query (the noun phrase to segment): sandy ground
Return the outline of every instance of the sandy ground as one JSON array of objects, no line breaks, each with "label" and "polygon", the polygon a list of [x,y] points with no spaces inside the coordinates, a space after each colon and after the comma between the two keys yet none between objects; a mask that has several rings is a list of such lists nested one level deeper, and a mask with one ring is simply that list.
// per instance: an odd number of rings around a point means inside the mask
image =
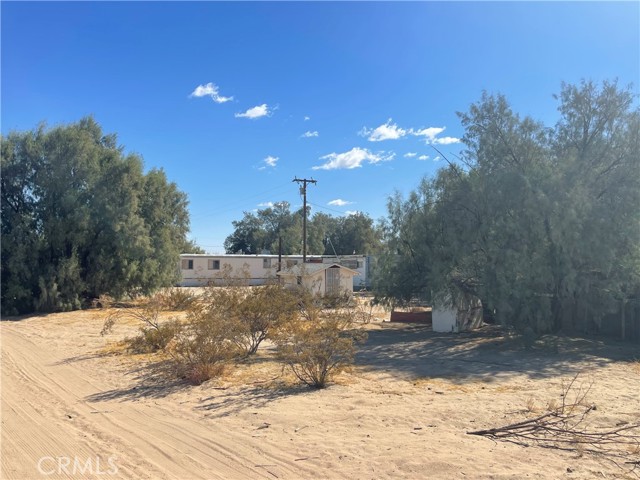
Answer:
[{"label": "sandy ground", "polygon": [[228,371],[223,378],[195,387],[160,378],[150,358],[114,354],[112,345],[136,331],[133,325],[118,323],[111,334],[101,337],[102,314],[99,310],[32,317],[0,324],[2,355],[1,397],[2,401],[1,474],[3,479],[73,478],[156,479],[290,479],[311,478],[378,479],[537,478],[637,478],[637,472],[626,473],[606,459],[555,450],[521,446],[468,435],[468,431],[513,423],[539,414],[549,402],[559,402],[563,384],[579,371],[584,382],[593,382],[588,399],[598,406],[593,415],[594,426],[640,421],[640,368],[631,359],[640,357],[638,346],[564,338],[556,345],[525,352],[517,342],[497,336],[495,331],[459,335],[437,334],[424,327],[384,323],[369,326],[369,339],[357,358],[357,365],[325,390],[314,391],[298,386],[272,359],[267,346],[257,357]]}]

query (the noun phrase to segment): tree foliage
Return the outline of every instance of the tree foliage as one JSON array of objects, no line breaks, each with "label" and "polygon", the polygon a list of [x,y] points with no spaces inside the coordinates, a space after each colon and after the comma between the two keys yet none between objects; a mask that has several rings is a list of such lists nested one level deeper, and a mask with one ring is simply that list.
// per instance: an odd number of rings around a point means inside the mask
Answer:
[{"label": "tree foliage", "polygon": [[486,94],[465,113],[458,114],[466,131],[463,140],[467,148],[459,162],[440,170],[433,179],[426,179],[406,198],[396,195],[389,200],[385,234],[388,250],[379,261],[376,287],[380,301],[401,301],[417,295],[434,302],[453,303],[463,295],[477,295],[501,322],[541,332],[584,327],[618,308],[622,300],[640,291],[640,129],[640,115],[630,91],[607,81],[599,86],[587,81],[578,86],[564,84],[558,97],[560,118],[553,128],[514,113],[504,96]]},{"label": "tree foliage", "polygon": [[[225,249],[227,253],[235,253],[256,254],[266,250],[274,253],[278,252],[280,236],[282,240],[282,254],[302,254],[303,210],[292,212],[288,202],[282,201],[254,213],[245,211],[242,220],[232,222],[235,231],[225,239]],[[343,217],[335,217],[320,212],[314,214],[307,223],[307,249],[309,254],[345,255],[354,253],[363,254],[371,254],[379,250],[381,243],[381,232],[369,216],[361,212]]]},{"label": "tree foliage", "polygon": [[147,293],[174,282],[178,273],[176,267],[189,225],[186,195],[167,179],[164,171],[153,169],[144,174],[141,157],[125,153],[116,142],[116,135],[104,135],[101,128],[92,118],[85,118],[76,123],[47,130],[43,125],[30,132],[12,132],[2,140],[2,225],[2,307],[5,314],[73,309],[79,308],[84,300],[106,294],[117,298],[127,294]]}]

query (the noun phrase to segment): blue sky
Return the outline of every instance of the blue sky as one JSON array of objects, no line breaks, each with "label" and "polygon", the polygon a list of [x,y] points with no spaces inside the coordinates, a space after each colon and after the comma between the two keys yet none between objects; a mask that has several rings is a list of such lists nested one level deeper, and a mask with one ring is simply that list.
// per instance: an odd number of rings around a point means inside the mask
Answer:
[{"label": "blue sky", "polygon": [[93,115],[106,132],[116,132],[125,151],[140,153],[147,168],[160,167],[189,195],[192,235],[207,251],[222,253],[224,238],[232,232],[231,221],[270,202],[287,200],[296,208],[302,203],[293,176],[317,179],[308,191],[312,209],[336,215],[362,210],[376,219],[386,214],[386,199],[397,190],[407,194],[424,175],[432,175],[443,163],[433,146],[452,159],[463,147],[457,140],[464,135],[455,111],[464,111],[486,91],[506,94],[515,110],[551,125],[557,120],[555,99],[562,81],[576,83],[585,78],[597,81],[618,78],[622,85],[640,83],[640,2],[570,3],[405,2],[298,3],[126,2],[116,3],[72,2],[23,3],[2,1],[1,132],[32,129],[42,120],[51,126]]}]

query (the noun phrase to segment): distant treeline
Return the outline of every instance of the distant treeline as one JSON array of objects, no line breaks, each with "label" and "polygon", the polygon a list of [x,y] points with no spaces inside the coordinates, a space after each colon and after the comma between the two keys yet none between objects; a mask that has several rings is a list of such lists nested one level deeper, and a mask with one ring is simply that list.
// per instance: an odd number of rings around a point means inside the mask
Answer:
[{"label": "distant treeline", "polygon": [[[267,250],[276,255],[281,245],[283,255],[302,254],[303,220],[303,207],[292,213],[289,202],[283,201],[259,210],[255,213],[245,211],[243,219],[233,222],[234,232],[225,239],[225,249],[227,253],[257,254]],[[381,250],[382,231],[367,214],[359,212],[342,217],[336,217],[317,211],[309,220],[307,226],[307,254],[322,255],[374,254]]]}]

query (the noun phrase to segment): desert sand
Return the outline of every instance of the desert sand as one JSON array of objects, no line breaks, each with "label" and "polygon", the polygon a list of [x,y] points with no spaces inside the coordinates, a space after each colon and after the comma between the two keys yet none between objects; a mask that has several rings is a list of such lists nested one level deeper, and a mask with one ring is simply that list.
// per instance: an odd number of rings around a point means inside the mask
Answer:
[{"label": "desert sand", "polygon": [[598,407],[591,415],[594,428],[640,421],[640,367],[631,359],[640,357],[638,346],[594,339],[561,338],[558,343],[525,351],[518,341],[501,337],[494,328],[463,335],[433,333],[424,326],[382,323],[368,325],[369,339],[359,352],[355,366],[322,391],[300,386],[274,360],[267,344],[256,357],[228,370],[222,377],[197,386],[162,378],[151,356],[130,356],[118,351],[117,342],[136,333],[135,324],[118,323],[109,335],[100,336],[104,312],[94,310],[37,316],[0,324],[2,355],[1,397],[2,401],[1,474],[3,479],[79,478],[150,479],[299,479],[304,478],[351,479],[406,479],[637,478],[638,471],[623,470],[608,460],[587,454],[522,446],[466,434],[470,431],[504,425],[535,416],[559,399],[564,384],[580,371],[580,381],[592,385],[587,399]]}]

